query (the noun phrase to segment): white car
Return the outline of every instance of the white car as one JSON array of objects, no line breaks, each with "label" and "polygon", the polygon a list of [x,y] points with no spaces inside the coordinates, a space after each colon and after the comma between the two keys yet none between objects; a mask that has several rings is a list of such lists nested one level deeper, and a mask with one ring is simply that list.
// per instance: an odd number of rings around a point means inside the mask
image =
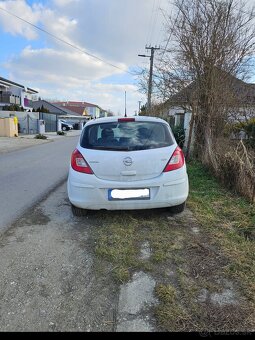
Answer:
[{"label": "white car", "polygon": [[169,207],[173,213],[183,212],[188,195],[189,186],[184,155],[181,149],[177,144],[169,124],[164,120],[159,118],[142,116],[126,117],[119,117],[115,116],[88,121],[84,127],[77,146],[71,155],[71,159],[67,184],[68,196],[72,206],[73,213],[81,217],[88,210],[98,210],[102,209],[111,210],[147,209]]}]

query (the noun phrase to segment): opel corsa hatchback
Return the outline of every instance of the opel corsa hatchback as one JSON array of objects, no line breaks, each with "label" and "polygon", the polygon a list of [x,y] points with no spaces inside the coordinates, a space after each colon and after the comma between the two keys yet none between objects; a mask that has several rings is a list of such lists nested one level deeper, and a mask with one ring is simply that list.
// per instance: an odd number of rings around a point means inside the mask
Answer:
[{"label": "opel corsa hatchback", "polygon": [[179,213],[184,210],[189,188],[184,154],[176,142],[170,127],[168,123],[162,119],[153,117],[136,116],[134,117],[115,117],[101,118],[87,122],[83,129],[77,147],[72,153],[67,185],[68,195],[74,215],[83,215],[87,209],[94,210],[104,209],[111,210],[145,209],[169,207],[173,213]]}]

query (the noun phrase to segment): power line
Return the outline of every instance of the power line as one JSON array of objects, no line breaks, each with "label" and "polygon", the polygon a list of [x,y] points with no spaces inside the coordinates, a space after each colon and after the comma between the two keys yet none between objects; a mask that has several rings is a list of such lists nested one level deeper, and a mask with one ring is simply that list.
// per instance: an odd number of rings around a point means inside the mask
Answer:
[{"label": "power line", "polygon": [[153,3],[153,5],[150,18],[149,23],[149,28],[146,40],[146,43],[148,43],[152,34],[152,29],[153,19],[154,11],[156,0],[154,0]]},{"label": "power line", "polygon": [[154,35],[154,31],[157,23],[159,11],[160,4],[161,0],[158,0],[157,3],[157,7],[155,9],[155,14],[152,26],[152,29],[150,38],[150,42],[152,42],[152,39]]},{"label": "power line", "polygon": [[12,13],[1,7],[0,6],[0,10],[1,10],[18,19],[41,31],[44,33],[45,33],[57,40],[87,55],[104,63],[110,66],[120,70],[133,76],[137,74],[135,74],[126,70],[125,70],[120,67],[115,65],[96,56],[88,52],[87,52],[80,48],[66,41],[47,31],[37,26],[13,13]]},{"label": "power line", "polygon": [[[178,12],[171,30],[166,44],[160,59],[159,64],[160,65],[161,65],[164,55],[167,50],[168,45],[170,41],[173,31],[173,28],[177,22],[178,19],[180,14],[180,9],[182,6],[184,2],[184,0],[182,0],[182,2]],[[166,18],[164,14],[165,20]]]}]

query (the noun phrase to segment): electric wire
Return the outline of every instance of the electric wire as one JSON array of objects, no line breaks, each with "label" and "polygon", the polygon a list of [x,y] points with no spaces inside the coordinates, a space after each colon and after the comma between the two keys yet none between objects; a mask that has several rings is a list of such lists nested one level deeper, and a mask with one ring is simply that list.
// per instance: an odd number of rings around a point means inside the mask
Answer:
[{"label": "electric wire", "polygon": [[1,7],[0,6],[0,10],[1,10],[18,19],[41,31],[46,34],[63,43],[87,55],[104,63],[110,66],[120,70],[133,76],[137,75],[133,73],[120,67],[109,62],[86,51],[60,38],[44,29],[37,26],[13,13],[12,13],[5,9]]},{"label": "electric wire", "polygon": [[146,45],[150,39],[152,27],[153,17],[155,6],[156,0],[154,0],[153,3],[153,5],[150,18],[149,23],[149,28],[146,39]]},{"label": "electric wire", "polygon": [[[161,65],[164,55],[167,49],[169,43],[172,36],[173,30],[173,28],[170,30],[170,34],[169,34],[167,42],[163,50],[163,52],[160,59],[159,63],[159,67]],[[177,22],[178,19],[180,14],[180,9],[182,6],[184,2],[184,0],[182,0],[182,3],[180,7],[176,17],[174,23],[172,27],[173,27],[174,27]],[[165,15],[164,17],[166,18]]]}]

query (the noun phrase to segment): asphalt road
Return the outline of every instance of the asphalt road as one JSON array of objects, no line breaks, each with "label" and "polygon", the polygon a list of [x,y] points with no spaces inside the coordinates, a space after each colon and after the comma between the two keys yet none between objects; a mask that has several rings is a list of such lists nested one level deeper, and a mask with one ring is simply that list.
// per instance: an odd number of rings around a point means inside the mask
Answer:
[{"label": "asphalt road", "polygon": [[12,152],[0,155],[0,233],[6,230],[8,226],[20,217],[25,210],[38,202],[59,184],[67,178],[70,156],[77,143],[79,136],[63,138],[51,142]]}]

